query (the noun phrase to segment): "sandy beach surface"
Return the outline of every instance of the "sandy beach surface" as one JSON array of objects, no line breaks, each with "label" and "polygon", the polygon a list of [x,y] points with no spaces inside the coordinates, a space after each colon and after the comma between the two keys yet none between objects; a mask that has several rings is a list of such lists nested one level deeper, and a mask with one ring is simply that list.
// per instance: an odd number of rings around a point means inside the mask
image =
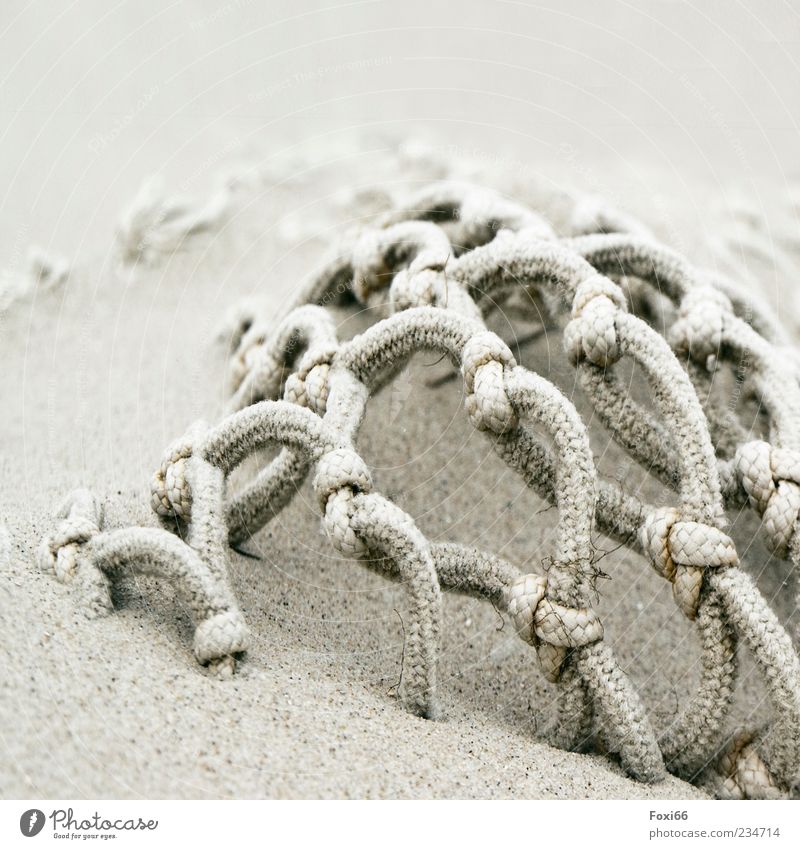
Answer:
[{"label": "sandy beach surface", "polygon": [[[282,313],[301,280],[317,267],[335,235],[380,210],[391,195],[446,174],[482,180],[542,208],[558,223],[564,186],[603,194],[646,221],[668,244],[760,288],[796,330],[787,295],[798,247],[781,231],[781,252],[738,251],[734,196],[741,188],[770,234],[798,194],[778,149],[742,179],[730,143],[702,180],[703,161],[661,149],[668,132],[626,155],[621,130],[601,153],[544,123],[521,139],[504,132],[504,104],[486,105],[484,127],[472,126],[481,81],[474,65],[460,116],[447,99],[435,126],[432,87],[414,98],[388,93],[401,77],[410,91],[421,59],[409,58],[408,38],[392,41],[381,28],[375,4],[347,4],[337,21],[310,8],[305,24],[263,21],[261,41],[251,39],[256,11],[247,4],[187,4],[183,11],[107,12],[97,3],[48,21],[21,6],[3,37],[17,44],[9,62],[5,103],[12,117],[1,141],[0,173],[5,179],[0,252],[7,279],[21,283],[0,314],[0,794],[3,798],[232,798],[275,797],[695,798],[703,793],[674,777],[652,787],[631,781],[607,757],[563,752],[546,744],[555,690],[542,679],[531,651],[490,604],[447,595],[440,661],[441,719],[432,723],[406,713],[393,695],[400,671],[405,599],[399,587],[336,555],[322,531],[308,483],[283,513],[247,545],[260,559],[232,555],[232,583],[252,633],[252,646],[234,679],[211,679],[191,656],[191,620],[170,585],[151,579],[129,579],[115,588],[113,615],[89,620],[66,587],[38,568],[34,552],[64,494],[88,486],[103,499],[109,526],[155,525],[148,485],[166,446],[195,420],[218,421],[226,401],[226,353],[218,337],[227,309],[242,298],[258,296],[265,315]],[[359,445],[380,490],[412,515],[430,539],[475,544],[535,569],[552,547],[554,513],[505,468],[464,415],[461,385],[435,357],[422,357],[372,402]],[[637,556],[598,536],[606,574],[599,607],[611,645],[663,730],[697,681],[697,636],[673,605],[669,587]],[[206,200],[226,186],[227,211],[212,228],[148,262],[122,265],[115,229],[144,180],[160,172],[167,193]],[[766,598],[792,624],[787,566],[768,558],[750,513],[734,517],[733,537]],[[556,337],[535,338],[499,319],[493,327],[519,352],[520,361],[555,381],[591,419]],[[592,443],[600,471],[657,500],[657,486],[592,423]],[[759,677],[744,656],[734,720],[768,719]],[[68,260],[69,274],[49,286],[31,279],[26,265],[29,246]],[[337,313],[342,338],[362,330],[371,318],[344,309]],[[456,50],[443,67],[442,89],[458,85]],[[375,40],[355,36],[358,5]],[[467,24],[489,27],[474,4],[468,4]],[[394,99],[391,111],[371,96],[372,89]],[[343,114],[336,97],[356,100]],[[715,132],[725,140],[725,110]]]}]

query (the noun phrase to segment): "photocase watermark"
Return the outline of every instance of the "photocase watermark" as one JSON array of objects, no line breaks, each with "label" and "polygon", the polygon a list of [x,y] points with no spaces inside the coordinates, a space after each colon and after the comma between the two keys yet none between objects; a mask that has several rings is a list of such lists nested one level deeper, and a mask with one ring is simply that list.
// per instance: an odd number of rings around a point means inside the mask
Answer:
[{"label": "photocase watermark", "polygon": [[516,158],[505,153],[481,148],[476,146],[465,146],[453,143],[433,144],[429,146],[426,152],[438,158],[443,162],[451,162],[455,160],[462,160],[475,166],[492,169],[511,176],[515,176],[521,179],[535,179],[540,172],[529,162]]},{"label": "photocase watermark", "polygon": [[260,91],[252,92],[248,95],[248,101],[254,103],[267,99],[281,92],[334,75],[350,72],[360,72],[390,65],[393,61],[391,56],[382,56],[350,60],[339,64],[319,66],[306,71],[299,71],[268,86]]},{"label": "photocase watermark", "polygon": [[579,179],[582,185],[592,191],[596,191],[602,188],[602,194],[610,206],[624,209],[624,204],[613,187],[606,186],[600,171],[587,164],[586,157],[569,142],[563,141],[558,146],[558,156],[569,168],[572,174]]},{"label": "photocase watermark", "polygon": [[42,810],[34,808],[26,811],[20,817],[20,832],[27,837],[34,837],[40,834],[50,820],[52,838],[59,839],[75,840],[98,839],[107,840],[116,838],[118,832],[143,831],[156,831],[160,821],[151,819],[146,820],[141,817],[109,819],[96,811],[91,816],[80,818],[76,816],[72,807],[65,809],[54,809],[47,817]]},{"label": "photocase watermark", "polygon": [[96,154],[104,150],[117,139],[120,135],[151,102],[159,94],[159,86],[155,85],[141,96],[127,113],[118,119],[107,132],[94,134],[90,139],[88,144],[89,150]]},{"label": "photocase watermark", "polygon": [[250,6],[254,5],[254,0],[234,0],[219,7],[207,15],[195,19],[190,22],[189,26],[192,31],[199,31],[217,23],[229,15],[237,11],[245,9]]},{"label": "photocase watermark", "polygon": [[185,193],[199,180],[219,163],[241,149],[242,141],[238,135],[233,137],[223,146],[206,157],[178,187],[179,193]]},{"label": "photocase watermark", "polygon": [[742,166],[750,170],[748,161],[740,139],[715,103],[705,96],[701,89],[687,74],[683,73],[677,78],[687,91],[701,106],[715,127],[720,130]]}]

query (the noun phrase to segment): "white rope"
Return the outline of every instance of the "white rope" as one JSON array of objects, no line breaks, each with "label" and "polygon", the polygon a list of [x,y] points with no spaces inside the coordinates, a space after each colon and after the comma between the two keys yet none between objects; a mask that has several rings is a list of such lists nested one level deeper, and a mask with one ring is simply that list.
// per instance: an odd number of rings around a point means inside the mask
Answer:
[{"label": "white rope", "polygon": [[[57,513],[61,520],[56,530],[42,541],[39,551],[40,564],[43,569],[54,572],[58,579],[74,587],[85,610],[94,615],[108,614],[113,608],[110,590],[111,583],[130,573],[156,576],[173,583],[189,608],[195,621],[194,654],[199,662],[222,674],[232,672],[236,658],[246,650],[248,643],[248,630],[214,554],[199,546],[198,539],[192,547],[165,530],[147,528],[103,529],[103,511],[96,497],[88,490],[75,490]],[[219,524],[216,516],[206,515],[203,519],[212,525]],[[194,504],[195,513],[201,513],[204,505]]]},{"label": "white rope", "polygon": [[[800,776],[800,666],[795,649],[774,613],[742,570],[734,543],[725,532],[725,505],[749,503],[762,515],[768,543],[777,554],[800,563],[800,393],[794,356],[769,310],[657,243],[646,227],[595,200],[579,200],[570,219],[570,235],[561,239],[538,213],[495,193],[452,182],[427,188],[333,251],[330,261],[301,288],[296,308],[276,323],[266,323],[254,308],[241,311],[230,328],[232,413],[212,429],[198,423],[169,448],[153,482],[153,507],[167,528],[181,531],[186,543],[158,529],[105,532],[91,496],[78,495],[42,554],[59,579],[84,583],[96,609],[110,608],[107,583],[124,563],[175,580],[194,600],[197,659],[230,665],[244,647],[244,626],[228,589],[229,547],[255,533],[284,507],[311,470],[326,533],[337,551],[403,583],[410,607],[400,696],[423,717],[437,715],[436,659],[441,621],[441,587],[484,598],[509,614],[520,637],[535,648],[543,673],[560,688],[554,742],[582,750],[596,732],[636,778],[655,782],[665,769],[705,784],[720,796],[765,797],[788,795]],[[431,545],[410,517],[376,491],[372,473],[355,447],[370,397],[396,375],[410,357],[424,349],[443,353],[463,376],[466,413],[507,464],[559,509],[555,545],[547,573],[525,573],[495,556],[455,544]],[[699,631],[702,680],[659,740],[649,722],[644,704],[620,668],[595,607],[592,534],[595,527],[649,558],[658,573],[671,583],[677,604]],[[597,478],[586,428],[572,403],[488,330],[483,317],[519,290],[563,327],[564,348],[597,414],[619,444],[667,485],[667,506],[654,508],[613,482]],[[772,725],[738,732],[726,747],[727,724],[736,684],[736,642],[747,645],[763,675],[773,711]],[[754,440],[722,394],[714,374],[745,359],[748,378],[766,413],[768,432]],[[351,341],[339,343],[327,302],[347,292],[376,316],[376,323]],[[269,445],[278,449],[276,458],[236,495],[226,493],[228,475],[248,456]],[[632,359],[651,388],[653,410],[630,399],[614,369],[623,356]],[[668,342],[654,327],[669,327]]]}]

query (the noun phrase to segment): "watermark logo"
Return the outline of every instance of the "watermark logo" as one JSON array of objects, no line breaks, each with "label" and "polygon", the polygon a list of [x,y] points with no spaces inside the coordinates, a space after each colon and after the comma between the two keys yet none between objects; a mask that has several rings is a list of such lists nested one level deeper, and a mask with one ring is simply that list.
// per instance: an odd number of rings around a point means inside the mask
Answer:
[{"label": "watermark logo", "polygon": [[160,821],[152,819],[146,820],[139,817],[108,819],[96,811],[91,815],[77,819],[73,808],[63,809],[55,809],[47,815],[41,810],[34,808],[26,811],[20,816],[20,832],[27,837],[34,837],[42,831],[49,818],[54,838],[89,839],[95,838],[108,839],[116,838],[118,832],[141,831],[155,831],[158,827]]},{"label": "watermark logo", "polygon": [[26,811],[20,816],[20,830],[23,835],[27,837],[33,837],[39,834],[43,828],[46,820],[45,815],[41,810],[33,808]]}]

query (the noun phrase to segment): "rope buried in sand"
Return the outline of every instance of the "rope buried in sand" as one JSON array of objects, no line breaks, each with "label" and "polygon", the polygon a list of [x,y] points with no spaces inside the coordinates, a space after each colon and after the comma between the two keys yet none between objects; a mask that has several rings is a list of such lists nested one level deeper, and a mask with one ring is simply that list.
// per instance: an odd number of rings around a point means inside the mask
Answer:
[{"label": "rope buried in sand", "polygon": [[129,528],[112,531],[103,530],[103,512],[95,496],[87,490],[75,490],[59,510],[62,520],[53,534],[43,540],[39,552],[40,565],[45,570],[54,572],[59,580],[76,586],[88,611],[98,616],[113,610],[110,591],[111,583],[129,574],[153,575],[172,582],[191,611],[195,623],[194,654],[198,661],[219,673],[232,673],[237,657],[248,647],[248,630],[224,576],[215,575],[197,551],[169,532],[151,528]]},{"label": "rope buried in sand", "polygon": [[[561,239],[541,216],[510,199],[459,183],[428,187],[364,230],[305,286],[295,309],[274,325],[245,310],[233,332],[231,414],[212,429],[199,422],[169,448],[153,482],[152,505],[167,529],[105,530],[91,495],[77,495],[41,555],[59,578],[94,587],[94,606],[110,609],[107,582],[125,568],[148,570],[176,583],[192,600],[197,658],[229,667],[245,646],[244,624],[228,587],[229,547],[258,531],[284,507],[310,472],[327,536],[337,551],[403,583],[410,605],[400,697],[412,710],[427,717],[438,715],[436,661],[441,620],[441,588],[478,596],[509,614],[520,637],[535,649],[544,676],[559,688],[555,744],[580,750],[597,733],[633,777],[656,782],[668,770],[704,784],[719,796],[767,798],[789,794],[800,776],[800,661],[788,635],[744,571],[725,527],[725,505],[749,502],[762,515],[769,544],[778,555],[800,563],[800,453],[800,387],[783,345],[784,336],[765,310],[656,242],[645,227],[593,200],[577,203],[569,236]],[[547,574],[527,574],[493,555],[451,543],[431,544],[409,516],[377,492],[370,469],[355,448],[369,399],[416,353],[427,349],[443,353],[462,374],[467,415],[512,470],[559,509],[555,548]],[[701,683],[659,738],[640,698],[618,664],[595,607],[592,534],[595,526],[650,559],[657,572],[671,583],[677,605],[699,630]],[[618,444],[666,485],[668,506],[654,508],[614,482],[598,479],[585,425],[569,400],[485,326],[485,315],[520,289],[562,327],[565,353],[600,419]],[[763,674],[773,711],[773,724],[731,736],[725,726],[736,686],[737,642],[746,644]],[[753,440],[712,382],[717,369],[744,360],[769,421],[765,440]],[[331,312],[320,305],[343,282],[361,306],[378,314],[374,325],[353,340],[339,342]],[[247,457],[267,446],[278,447],[278,456],[237,494],[227,493],[227,478]],[[629,397],[615,367],[624,356],[634,361],[651,388],[654,410]],[[643,319],[671,309],[668,340]]]}]

